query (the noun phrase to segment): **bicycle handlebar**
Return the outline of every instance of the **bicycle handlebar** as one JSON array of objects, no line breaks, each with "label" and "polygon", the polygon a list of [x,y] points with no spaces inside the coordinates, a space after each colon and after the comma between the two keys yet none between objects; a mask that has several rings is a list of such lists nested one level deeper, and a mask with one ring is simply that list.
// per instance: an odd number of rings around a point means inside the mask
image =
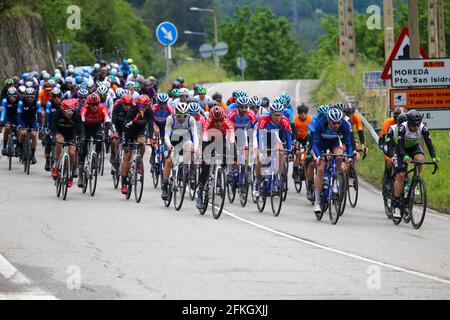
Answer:
[{"label": "bicycle handlebar", "polygon": [[434,172],[433,170],[432,175],[434,175],[437,171],[439,169],[438,165],[434,162],[426,162],[411,160],[410,162],[416,165],[434,165]]}]

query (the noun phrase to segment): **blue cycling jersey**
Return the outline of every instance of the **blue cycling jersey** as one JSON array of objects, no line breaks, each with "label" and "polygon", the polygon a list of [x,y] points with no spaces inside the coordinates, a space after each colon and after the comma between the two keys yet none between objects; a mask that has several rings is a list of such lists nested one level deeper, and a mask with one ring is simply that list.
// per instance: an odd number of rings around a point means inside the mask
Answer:
[{"label": "blue cycling jersey", "polygon": [[347,121],[343,121],[338,130],[336,131],[330,128],[327,117],[321,117],[317,122],[314,129],[313,136],[313,140],[312,147],[314,152],[316,156],[320,156],[322,151],[326,151],[324,147],[336,142],[336,141],[340,141],[340,136],[342,135],[347,149],[347,153],[351,155],[353,152],[351,140],[351,127]]},{"label": "blue cycling jersey", "polygon": [[42,109],[40,100],[35,99],[31,104],[25,99],[22,104],[19,105],[17,110],[18,116],[18,122],[20,126],[32,126],[37,119],[39,127],[42,125]]},{"label": "blue cycling jersey", "polygon": [[17,111],[20,105],[21,106],[22,105],[22,101],[18,100],[17,99],[15,103],[11,103],[9,99],[8,98],[4,98],[2,102],[2,111],[1,115],[0,120],[2,123],[7,119],[16,119],[17,115]]}]

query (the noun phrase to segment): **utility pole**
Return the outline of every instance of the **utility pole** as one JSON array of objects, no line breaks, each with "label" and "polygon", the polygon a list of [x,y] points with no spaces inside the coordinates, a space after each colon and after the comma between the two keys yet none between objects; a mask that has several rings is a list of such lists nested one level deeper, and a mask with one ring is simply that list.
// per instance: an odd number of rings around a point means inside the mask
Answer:
[{"label": "utility pole", "polygon": [[294,30],[297,32],[299,28],[298,27],[298,7],[297,0],[293,0],[293,8],[294,24]]},{"label": "utility pole", "polygon": [[346,17],[345,4],[345,0],[339,0],[339,46],[340,56],[343,61],[347,62],[347,58],[346,53],[347,55],[346,45],[347,41],[346,40]]},{"label": "utility pole", "polygon": [[409,26],[410,48],[410,59],[420,59],[420,36],[419,19],[418,0],[408,0],[408,14]]},{"label": "utility pole", "polygon": [[348,64],[352,73],[356,72],[355,71],[356,57],[356,45],[355,36],[354,17],[354,13],[353,0],[347,0],[346,7],[347,5],[347,12],[346,16],[347,24],[347,42],[348,40],[347,48]]},{"label": "utility pole", "polygon": [[394,30],[393,7],[393,0],[384,0],[384,27],[385,49],[385,62],[387,63],[393,48],[394,44]]},{"label": "utility pole", "polygon": [[438,52],[437,19],[437,0],[428,0],[428,50],[431,58],[435,58],[438,56]]},{"label": "utility pole", "polygon": [[437,24],[438,28],[438,55],[441,59],[442,58],[446,57],[446,49],[445,28],[445,13],[444,0],[438,0],[439,4],[437,12],[438,22]]}]

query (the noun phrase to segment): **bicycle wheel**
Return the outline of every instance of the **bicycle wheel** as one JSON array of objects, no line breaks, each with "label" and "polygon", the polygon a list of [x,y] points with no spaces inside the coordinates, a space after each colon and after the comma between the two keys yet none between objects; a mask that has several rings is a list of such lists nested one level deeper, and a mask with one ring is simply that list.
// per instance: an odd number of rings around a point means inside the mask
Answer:
[{"label": "bicycle wheel", "polygon": [[151,165],[153,166],[152,175],[152,180],[154,188],[158,188],[159,176],[161,172],[160,170],[161,166],[159,156],[157,155],[155,159],[155,165]]},{"label": "bicycle wheel", "polygon": [[62,186],[62,176],[61,178],[62,164],[60,163],[57,164],[58,170],[58,175],[55,181],[56,191],[56,196],[59,198],[61,194]]},{"label": "bicycle wheel", "polygon": [[254,188],[254,182],[256,178],[255,175],[255,171],[256,165],[253,165],[252,168],[252,183],[250,185],[250,190],[252,198],[253,203],[257,204],[257,196],[256,198],[253,194]]},{"label": "bicycle wheel", "polygon": [[176,211],[178,211],[181,209],[184,199],[186,190],[187,180],[187,176],[185,175],[184,164],[179,164],[178,167],[177,177],[176,178],[174,190],[174,206]]},{"label": "bicycle wheel", "polygon": [[212,193],[212,213],[214,218],[217,219],[219,218],[222,212],[224,205],[226,194],[226,180],[224,168],[218,167],[213,186]]},{"label": "bicycle wheel", "polygon": [[[337,223],[341,214],[341,210],[342,195],[341,191],[343,187],[342,183],[343,179],[339,177],[339,173],[338,175],[333,176],[331,186],[330,184],[331,190],[332,190],[337,188],[338,192],[338,193],[334,195],[332,191],[330,198],[329,196],[328,209],[331,223],[334,225]],[[345,193],[345,189],[343,189],[344,191]]]},{"label": "bicycle wheel", "polygon": [[63,200],[66,200],[67,196],[68,187],[68,183],[70,176],[70,162],[68,154],[65,154],[63,157],[63,163],[61,176],[62,180],[62,189],[61,187],[62,196]]},{"label": "bicycle wheel", "polygon": [[[112,175],[113,181],[114,190],[115,189],[117,189],[120,181],[120,177],[119,170],[118,168],[113,168],[114,174]],[[115,166],[114,164],[113,166]]]},{"label": "bicycle wheel", "polygon": [[127,179],[128,183],[127,193],[125,195],[126,199],[129,200],[131,196],[132,190],[133,192],[134,178],[134,172],[135,168],[133,162],[130,167],[130,168]]},{"label": "bicycle wheel", "polygon": [[427,206],[427,199],[426,184],[424,178],[420,176],[413,180],[411,187],[409,202],[409,206],[411,221],[412,226],[416,229],[419,229],[423,223],[426,214]]},{"label": "bicycle wheel", "polygon": [[347,187],[349,204],[350,204],[353,209],[356,205],[358,200],[358,178],[356,169],[354,165],[352,165],[354,164],[350,165],[349,170],[347,174]]},{"label": "bicycle wheel", "polygon": [[189,193],[190,199],[192,202],[195,198],[197,186],[197,171],[195,165],[192,168],[191,166],[189,177]]},{"label": "bicycle wheel", "polygon": [[258,211],[262,213],[263,212],[265,208],[267,195],[266,190],[266,181],[264,181],[261,185],[257,186],[259,187],[259,195],[260,196],[256,197],[256,202]]},{"label": "bicycle wheel", "polygon": [[393,195],[393,186],[394,184],[392,180],[391,182],[389,171],[385,170],[383,178],[383,183],[382,192],[384,207],[387,218],[392,219]]},{"label": "bicycle wheel", "polygon": [[28,176],[30,172],[31,156],[31,144],[29,136],[27,135],[25,138],[23,145],[23,157],[24,171]]},{"label": "bicycle wheel", "polygon": [[348,177],[342,169],[335,175],[338,177],[339,183],[339,215],[342,216],[344,212],[346,207],[347,197],[347,189],[348,184],[347,182]]},{"label": "bicycle wheel", "polygon": [[282,174],[278,173],[276,174],[275,174],[271,180],[271,192],[270,190],[271,198],[271,202],[272,212],[275,217],[277,217],[280,213],[282,205],[283,200],[282,200],[284,188],[284,184],[282,180]]},{"label": "bicycle wheel", "polygon": [[281,175],[282,179],[283,186],[281,190],[282,190],[282,201],[286,201],[288,189],[288,161],[286,158],[286,160],[283,165],[284,165],[284,173]]},{"label": "bicycle wheel", "polygon": [[228,178],[226,184],[226,186],[228,199],[231,204],[234,203],[235,198],[236,194],[236,184],[234,180],[234,174],[233,177],[233,182],[231,183],[228,182]]},{"label": "bicycle wheel", "polygon": [[8,137],[7,144],[8,166],[9,171],[11,171],[12,165],[12,159],[14,155],[14,137],[12,132],[11,131]]},{"label": "bicycle wheel", "polygon": [[142,197],[144,185],[144,164],[142,160],[141,156],[137,155],[135,160],[134,181],[134,188],[135,200],[138,204],[140,202]]},{"label": "bicycle wheel", "polygon": [[240,183],[238,187],[239,189],[239,193],[240,203],[241,207],[245,207],[247,203],[248,198],[249,186],[247,171],[246,172],[246,167],[245,165],[241,167],[240,173],[241,171]]},{"label": "bicycle wheel", "polygon": [[104,174],[105,160],[106,149],[105,142],[102,142],[101,147],[101,151],[99,156],[98,167],[97,171],[99,171],[101,176],[105,175]]},{"label": "bicycle wheel", "polygon": [[98,162],[97,154],[94,151],[91,155],[89,170],[87,173],[89,181],[89,187],[90,195],[93,197],[95,194],[97,184],[98,168],[99,163]]}]

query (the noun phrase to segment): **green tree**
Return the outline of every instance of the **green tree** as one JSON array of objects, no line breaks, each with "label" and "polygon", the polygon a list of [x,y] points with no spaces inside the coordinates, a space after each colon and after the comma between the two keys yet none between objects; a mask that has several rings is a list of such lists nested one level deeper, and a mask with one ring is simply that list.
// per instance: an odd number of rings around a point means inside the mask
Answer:
[{"label": "green tree", "polygon": [[87,65],[91,65],[95,63],[96,59],[95,55],[93,53],[85,43],[81,43],[76,41],[72,41],[72,46],[68,53],[67,58],[68,62],[75,65],[82,66]]}]

